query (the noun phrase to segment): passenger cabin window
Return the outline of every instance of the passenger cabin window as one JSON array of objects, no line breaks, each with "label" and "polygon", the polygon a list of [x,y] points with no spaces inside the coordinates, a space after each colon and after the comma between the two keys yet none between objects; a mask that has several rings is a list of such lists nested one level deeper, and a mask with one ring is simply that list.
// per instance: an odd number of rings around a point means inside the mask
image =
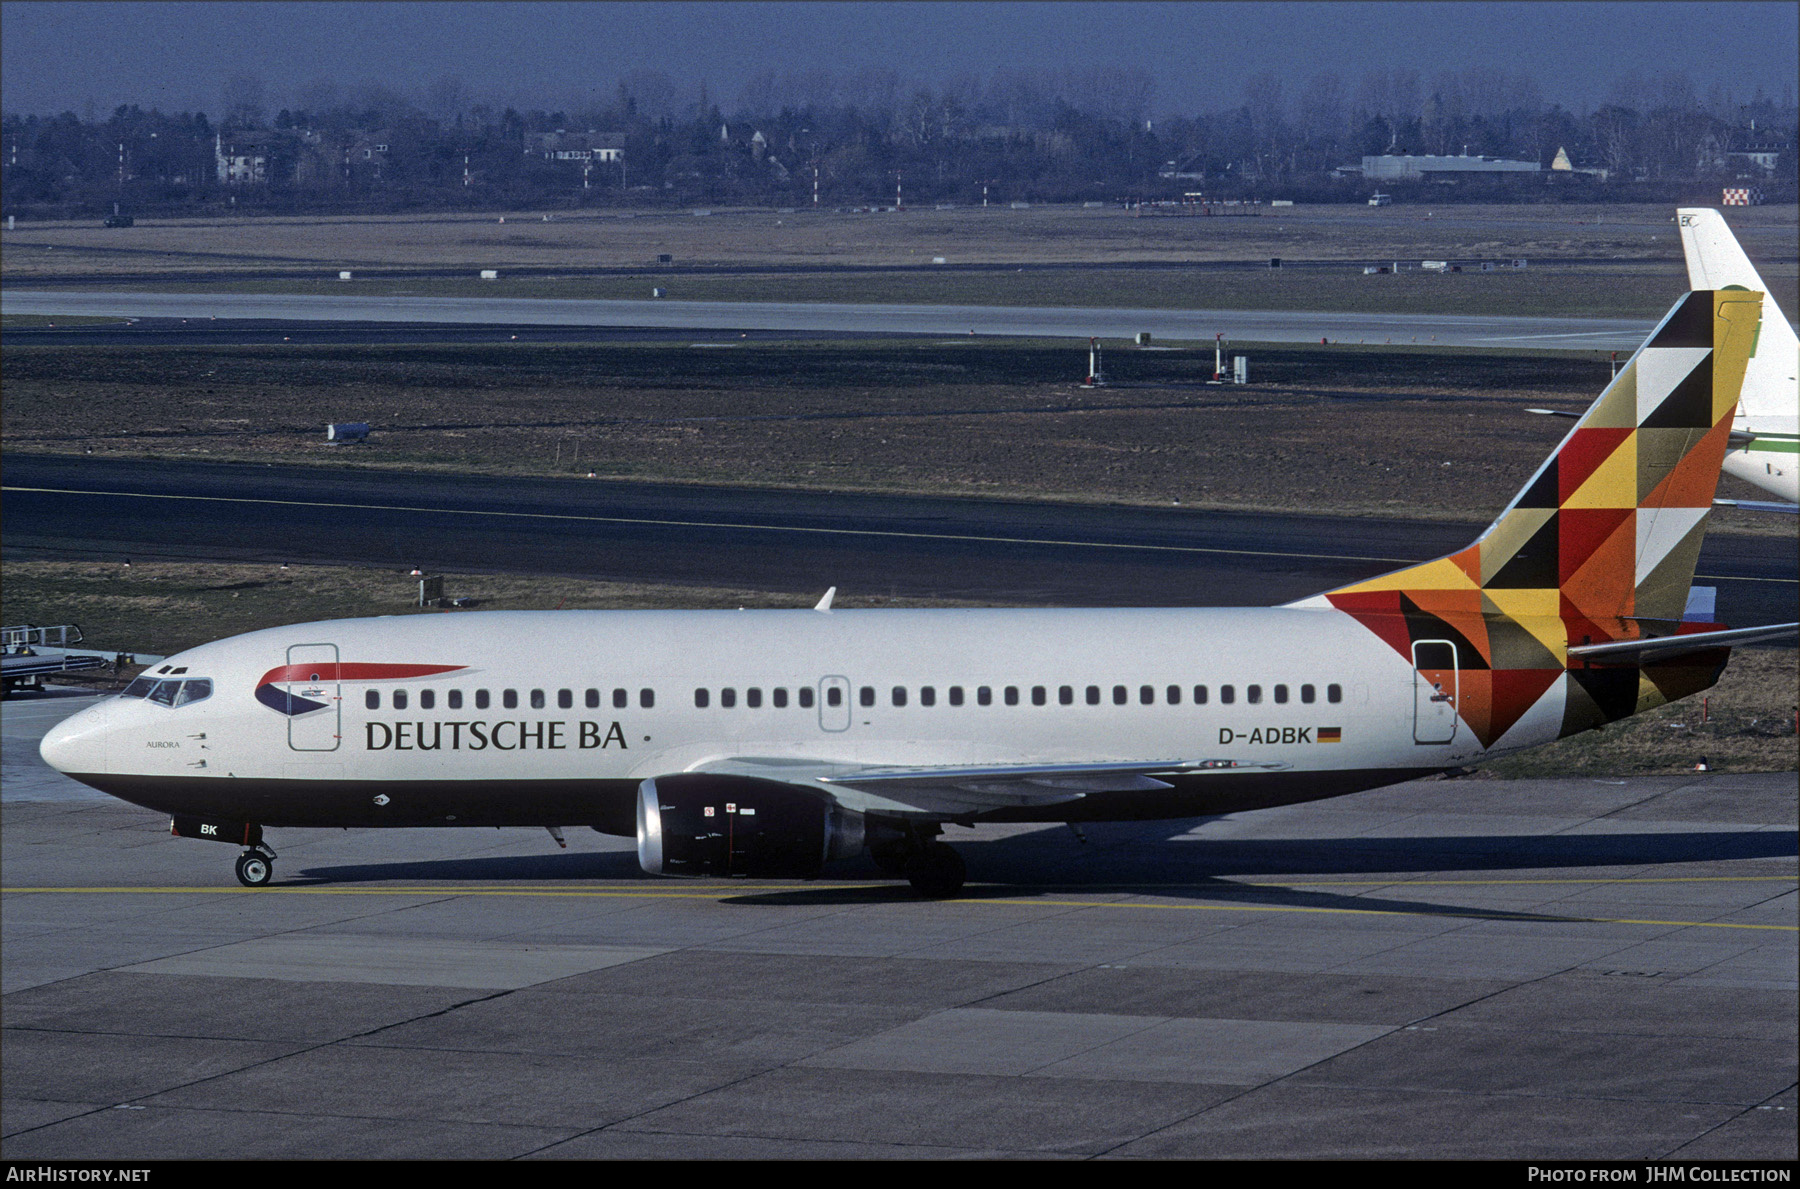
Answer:
[{"label": "passenger cabin window", "polygon": [[993,696],[991,687],[985,686],[980,686],[977,690],[977,703],[982,706],[988,706],[992,704]]},{"label": "passenger cabin window", "polygon": [[394,691],[392,697],[392,704],[394,709],[399,710],[404,710],[408,708],[408,692],[402,689]]},{"label": "passenger cabin window", "polygon": [[934,687],[930,686],[923,686],[919,692],[919,701],[921,706],[930,707],[934,706],[936,702],[936,692]]},{"label": "passenger cabin window", "polygon": [[832,686],[826,692],[826,697],[827,705],[831,707],[838,707],[842,702],[842,690],[836,686]]},{"label": "passenger cabin window", "polygon": [[1251,704],[1260,704],[1262,697],[1262,687],[1257,684],[1252,684],[1247,687],[1247,702]]},{"label": "passenger cabin window", "polygon": [[771,691],[772,703],[775,708],[785,708],[788,706],[789,696],[786,688],[776,688]]},{"label": "passenger cabin window", "polygon": [[1287,685],[1283,684],[1276,684],[1273,690],[1274,701],[1278,704],[1286,704],[1289,699],[1289,690]]},{"label": "passenger cabin window", "polygon": [[1047,692],[1046,687],[1040,686],[1035,686],[1031,688],[1031,701],[1033,706],[1044,706],[1047,701]]},{"label": "passenger cabin window", "polygon": [[905,707],[907,704],[907,691],[905,687],[901,686],[894,686],[891,691],[891,702],[894,707]]},{"label": "passenger cabin window", "polygon": [[865,686],[860,688],[859,695],[859,700],[862,707],[871,707],[875,705],[876,701],[876,693],[873,687]]},{"label": "passenger cabin window", "polygon": [[541,689],[532,689],[529,693],[529,704],[532,709],[544,709],[546,705],[545,692]]},{"label": "passenger cabin window", "polygon": [[[810,709],[815,705],[815,693],[811,687],[803,687],[798,690],[798,699],[800,707]],[[839,691],[834,688],[831,692],[833,696],[832,705],[837,705],[838,701],[836,697]]]},{"label": "passenger cabin window", "polygon": [[1233,704],[1235,701],[1235,690],[1234,686],[1228,684],[1220,687],[1220,702],[1223,704]]},{"label": "passenger cabin window", "polygon": [[1114,705],[1125,705],[1128,700],[1128,691],[1126,687],[1122,685],[1115,685],[1112,690],[1112,700]]},{"label": "passenger cabin window", "polygon": [[709,704],[709,691],[703,688],[697,688],[694,692],[694,705],[698,708],[707,708]]},{"label": "passenger cabin window", "polygon": [[745,703],[748,708],[760,708],[762,703],[762,692],[760,688],[753,687],[745,690]]},{"label": "passenger cabin window", "polygon": [[508,709],[516,709],[518,706],[518,695],[516,690],[510,689],[502,690],[502,700],[503,708]]},{"label": "passenger cabin window", "polygon": [[463,695],[461,689],[450,689],[447,694],[447,703],[449,708],[454,709],[461,709],[463,704]]},{"label": "passenger cabin window", "polygon": [[736,704],[736,692],[734,688],[727,687],[720,690],[719,701],[721,708],[733,708]]},{"label": "passenger cabin window", "polygon": [[1314,685],[1310,684],[1302,684],[1300,688],[1300,693],[1302,704],[1311,704],[1315,702],[1316,698],[1316,690]]},{"label": "passenger cabin window", "polygon": [[573,694],[572,690],[566,689],[559,689],[557,695],[557,704],[559,709],[569,709],[573,708]]},{"label": "passenger cabin window", "polygon": [[654,707],[655,697],[654,691],[649,688],[644,688],[639,691],[640,707],[644,709],[649,709]]},{"label": "passenger cabin window", "polygon": [[1181,687],[1177,685],[1168,685],[1166,692],[1167,700],[1170,705],[1180,705],[1182,698],[1182,694]]},{"label": "passenger cabin window", "polygon": [[1074,691],[1072,686],[1059,686],[1058,693],[1058,700],[1060,705],[1068,706],[1074,704]]},{"label": "passenger cabin window", "polygon": [[435,708],[435,691],[428,689],[420,690],[419,698],[420,708],[428,710]]},{"label": "passenger cabin window", "polygon": [[1085,691],[1085,700],[1088,705],[1099,705],[1101,702],[1101,692],[1100,687],[1093,685],[1088,685]]},{"label": "passenger cabin window", "polygon": [[1148,685],[1140,686],[1139,695],[1139,702],[1143,705],[1150,705],[1154,704],[1155,696],[1154,687]]},{"label": "passenger cabin window", "polygon": [[490,705],[490,693],[485,689],[477,689],[475,693],[474,701],[476,709],[488,709]]},{"label": "passenger cabin window", "polygon": [[371,689],[365,692],[365,708],[372,710],[376,710],[380,708],[380,695],[377,690]]},{"label": "passenger cabin window", "polygon": [[1006,705],[1011,706],[1015,706],[1019,704],[1019,691],[1017,687],[1011,686],[1004,687],[1004,700]]},{"label": "passenger cabin window", "polygon": [[1329,684],[1327,687],[1327,699],[1329,703],[1338,703],[1342,701],[1342,690],[1340,685],[1336,684]]},{"label": "passenger cabin window", "polygon": [[629,703],[628,691],[623,688],[615,688],[612,692],[612,706],[619,709],[627,708]]},{"label": "passenger cabin window", "polygon": [[947,690],[949,706],[958,707],[964,705],[965,700],[964,689],[960,686],[952,686]]},{"label": "passenger cabin window", "polygon": [[584,694],[584,704],[586,708],[593,709],[599,708],[601,704],[600,691],[595,688],[587,688]]}]

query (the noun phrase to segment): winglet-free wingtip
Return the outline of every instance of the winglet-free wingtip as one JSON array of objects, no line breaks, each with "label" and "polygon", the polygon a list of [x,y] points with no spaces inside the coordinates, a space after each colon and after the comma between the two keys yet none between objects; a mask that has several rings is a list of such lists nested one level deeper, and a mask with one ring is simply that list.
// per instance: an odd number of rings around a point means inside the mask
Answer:
[{"label": "winglet-free wingtip", "polygon": [[815,611],[830,613],[832,604],[837,589],[834,585],[826,591],[814,608]]}]

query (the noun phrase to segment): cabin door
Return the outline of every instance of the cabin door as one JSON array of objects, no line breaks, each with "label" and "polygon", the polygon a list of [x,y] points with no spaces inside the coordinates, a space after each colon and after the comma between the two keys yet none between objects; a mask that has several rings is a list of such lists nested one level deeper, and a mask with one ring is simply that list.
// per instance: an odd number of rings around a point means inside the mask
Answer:
[{"label": "cabin door", "polygon": [[828,676],[821,679],[818,686],[819,702],[819,719],[821,728],[828,732],[844,732],[851,726],[851,684],[845,676]]},{"label": "cabin door", "polygon": [[1418,640],[1412,646],[1414,669],[1414,737],[1417,744],[1444,744],[1453,741],[1457,725],[1457,708],[1460,689],[1455,644],[1442,640]]},{"label": "cabin door", "polygon": [[338,750],[341,736],[341,707],[338,647],[333,644],[292,645],[288,650],[288,680],[282,683],[290,699],[289,736],[290,748],[297,751],[322,752]]}]

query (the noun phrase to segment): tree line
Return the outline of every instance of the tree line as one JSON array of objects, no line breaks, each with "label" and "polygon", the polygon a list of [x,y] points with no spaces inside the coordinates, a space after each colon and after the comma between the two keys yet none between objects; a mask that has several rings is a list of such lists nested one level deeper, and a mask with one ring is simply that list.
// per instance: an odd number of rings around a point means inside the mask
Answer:
[{"label": "tree line", "polygon": [[1461,179],[1457,193],[1434,191],[1434,199],[1677,201],[1723,183],[1759,185],[1775,200],[1794,200],[1794,97],[1737,96],[1717,83],[1703,93],[1686,73],[1617,78],[1601,104],[1577,111],[1545,98],[1531,78],[1482,68],[1431,75],[1403,68],[1367,72],[1354,82],[1326,71],[1295,84],[1270,70],[1249,78],[1236,105],[1201,114],[1153,116],[1155,81],[1140,69],[1096,67],[1055,74],[1004,70],[925,87],[889,71],[761,73],[728,102],[706,90],[687,96],[665,74],[645,69],[620,78],[604,100],[566,109],[496,107],[450,76],[409,97],[387,87],[313,84],[273,112],[260,79],[239,75],[224,86],[217,116],[120,106],[109,116],[0,114],[0,195],[9,214],[70,216],[111,210],[168,214],[219,209],[294,211],[755,204],[795,207],[1029,201],[1169,201],[1200,192],[1211,198],[1361,201],[1374,186],[1355,170],[1365,156],[1388,154],[1484,156],[1536,162],[1546,173]]}]

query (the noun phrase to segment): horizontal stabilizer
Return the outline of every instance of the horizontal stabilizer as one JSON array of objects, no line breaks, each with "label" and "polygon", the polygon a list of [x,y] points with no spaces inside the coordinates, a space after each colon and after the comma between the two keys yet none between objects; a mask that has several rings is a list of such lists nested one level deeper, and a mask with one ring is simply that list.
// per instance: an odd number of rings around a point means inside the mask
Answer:
[{"label": "horizontal stabilizer", "polygon": [[1734,507],[1747,510],[1791,514],[1800,514],[1800,505],[1782,502],[1729,499],[1715,499],[1714,504],[1718,506]]},{"label": "horizontal stabilizer", "polygon": [[1572,646],[1567,649],[1571,659],[1628,662],[1664,660],[1717,648],[1768,641],[1800,634],[1800,623],[1785,624]]}]

